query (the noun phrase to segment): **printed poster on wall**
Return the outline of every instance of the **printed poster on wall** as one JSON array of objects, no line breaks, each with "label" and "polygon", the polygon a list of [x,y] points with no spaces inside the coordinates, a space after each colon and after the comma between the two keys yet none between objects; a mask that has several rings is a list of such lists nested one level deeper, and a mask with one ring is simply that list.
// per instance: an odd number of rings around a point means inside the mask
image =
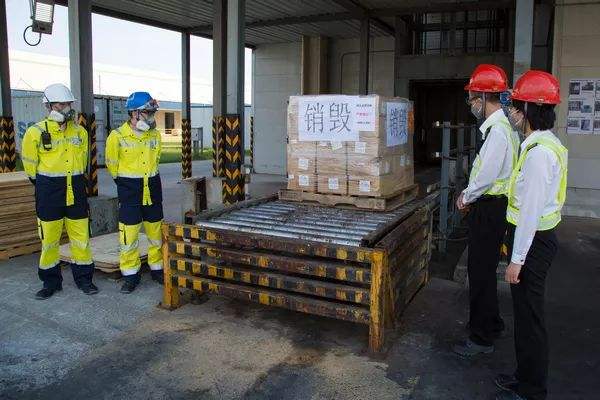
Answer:
[{"label": "printed poster on wall", "polygon": [[300,141],[329,141],[334,142],[359,141],[359,131],[375,131],[375,98],[338,95],[340,96],[307,96],[299,98],[299,106],[298,129]]},{"label": "printed poster on wall", "polygon": [[582,134],[586,135],[593,134],[600,134],[600,80],[596,79],[578,79],[570,81],[569,90],[567,124],[567,134]]},{"label": "printed poster on wall", "polygon": [[387,147],[388,147],[406,144],[408,139],[408,119],[409,103],[400,103],[388,102],[386,105],[386,114],[387,112],[386,120],[387,142]]}]

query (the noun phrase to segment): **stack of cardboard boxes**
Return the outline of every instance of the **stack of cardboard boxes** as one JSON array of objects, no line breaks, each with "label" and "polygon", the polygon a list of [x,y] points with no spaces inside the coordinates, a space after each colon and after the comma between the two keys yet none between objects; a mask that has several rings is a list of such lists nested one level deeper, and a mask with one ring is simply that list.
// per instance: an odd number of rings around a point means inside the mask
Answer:
[{"label": "stack of cardboard boxes", "polygon": [[287,151],[288,189],[315,193],[378,197],[388,197],[413,184],[414,180],[413,157],[413,131],[414,121],[412,103],[404,98],[388,98],[376,95],[364,96],[324,96],[291,96],[288,109],[288,146]]}]

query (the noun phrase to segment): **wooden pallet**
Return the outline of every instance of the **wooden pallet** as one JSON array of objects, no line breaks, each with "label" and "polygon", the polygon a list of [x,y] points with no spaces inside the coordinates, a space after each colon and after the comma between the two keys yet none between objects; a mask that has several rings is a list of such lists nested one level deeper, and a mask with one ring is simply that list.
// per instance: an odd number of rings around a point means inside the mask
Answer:
[{"label": "wooden pallet", "polygon": [[379,211],[391,211],[416,198],[419,190],[418,185],[415,184],[397,191],[385,198],[354,196],[331,194],[325,194],[296,191],[285,189],[279,190],[279,200],[289,201],[311,203],[316,203],[320,205]]},{"label": "wooden pallet", "polygon": [[[112,233],[98,236],[90,238],[90,243],[92,250],[92,256],[95,268],[107,273],[119,272],[119,232]],[[145,234],[140,231],[139,238],[139,245],[140,259],[142,263],[147,260],[148,242]],[[60,260],[66,262],[71,262],[69,244],[65,244],[60,247]]]}]

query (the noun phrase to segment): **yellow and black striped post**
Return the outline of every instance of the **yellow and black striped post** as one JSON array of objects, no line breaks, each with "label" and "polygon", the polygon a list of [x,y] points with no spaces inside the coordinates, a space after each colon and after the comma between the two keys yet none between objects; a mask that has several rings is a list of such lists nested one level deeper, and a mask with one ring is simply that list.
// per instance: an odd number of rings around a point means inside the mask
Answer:
[{"label": "yellow and black striped post", "polygon": [[181,159],[182,165],[182,178],[184,179],[192,177],[192,152],[191,129],[191,121],[188,119],[182,119],[182,134],[181,138],[182,142],[182,155]]},{"label": "yellow and black striped post", "polygon": [[225,118],[222,116],[213,116],[212,125],[212,138],[213,160],[213,177],[224,177],[224,157],[225,145],[224,147],[225,139],[224,135],[225,133]]},{"label": "yellow and black striped post", "polygon": [[16,168],[16,146],[13,117],[0,117],[0,168],[0,172],[13,172]]},{"label": "yellow and black striped post", "polygon": [[98,180],[97,169],[98,169],[97,158],[96,123],[95,118],[95,114],[91,113],[89,119],[85,113],[79,113],[78,118],[78,124],[86,129],[88,133],[89,159],[89,168],[87,176],[88,182],[87,192],[89,197],[98,196]]},{"label": "yellow and black striped post", "polygon": [[225,155],[224,166],[225,178],[223,182],[223,204],[232,204],[236,202],[244,200],[245,196],[244,190],[245,180],[242,172],[243,158],[240,118],[239,114],[231,114],[226,116],[225,121]]},{"label": "yellow and black striped post", "polygon": [[254,151],[255,147],[254,136],[254,117],[250,115],[250,160],[251,172],[255,172],[254,163]]}]

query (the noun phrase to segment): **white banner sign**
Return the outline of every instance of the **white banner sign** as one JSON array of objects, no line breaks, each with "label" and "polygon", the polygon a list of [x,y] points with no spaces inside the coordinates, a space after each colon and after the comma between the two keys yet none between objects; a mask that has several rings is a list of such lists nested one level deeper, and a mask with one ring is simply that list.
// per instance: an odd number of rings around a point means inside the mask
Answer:
[{"label": "white banner sign", "polygon": [[408,113],[409,103],[400,103],[388,102],[386,109],[387,115],[386,120],[387,142],[387,147],[388,147],[406,144],[408,139]]},{"label": "white banner sign", "polygon": [[324,96],[300,97],[299,102],[298,129],[300,141],[329,141],[333,142],[358,141],[360,130],[371,131],[375,129],[375,110],[374,99],[340,95],[338,96]]}]

